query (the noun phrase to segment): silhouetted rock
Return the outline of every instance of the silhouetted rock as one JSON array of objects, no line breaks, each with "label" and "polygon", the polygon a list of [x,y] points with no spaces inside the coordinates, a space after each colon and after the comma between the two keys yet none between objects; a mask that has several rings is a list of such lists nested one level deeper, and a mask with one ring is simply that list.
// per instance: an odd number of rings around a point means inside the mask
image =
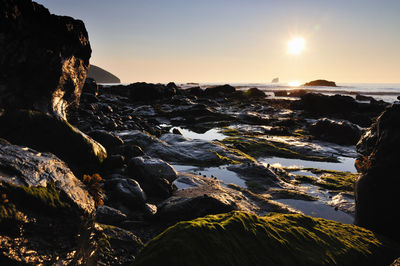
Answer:
[{"label": "silhouetted rock", "polygon": [[357,126],[348,121],[342,120],[344,121],[335,121],[327,118],[323,118],[318,120],[318,121],[311,125],[310,129],[310,133],[320,139],[339,144],[346,145],[355,145],[360,138],[361,134],[361,129]]},{"label": "silhouetted rock", "polygon": [[400,105],[394,104],[385,111],[362,137],[357,145],[357,151],[361,154],[356,163],[356,167],[363,175],[357,180],[355,189],[356,203],[356,213],[355,222],[356,224],[386,235],[400,241],[400,228],[398,222],[400,212],[398,202],[399,198],[398,189],[400,185],[399,172],[400,140]]},{"label": "silhouetted rock", "polygon": [[336,83],[332,81],[322,80],[313,80],[315,81],[311,81],[302,85],[303,86],[323,86],[336,87]]},{"label": "silhouetted rock", "polygon": [[205,91],[198,86],[194,87],[192,87],[184,90],[186,93],[191,94],[197,96],[201,96],[205,94]]},{"label": "silhouetted rock", "polygon": [[235,92],[236,90],[235,88],[227,84],[220,86],[210,87],[205,89],[205,94],[208,96],[222,96],[231,94]]},{"label": "silhouetted rock", "polygon": [[0,239],[2,239],[0,261],[2,256],[7,257],[14,263],[44,264],[78,264],[79,258],[83,264],[89,257],[94,248],[91,244],[87,245],[90,241],[90,229],[95,211],[94,202],[83,184],[75,177],[66,164],[50,153],[43,153],[24,147],[9,144],[4,141],[0,141],[0,195],[4,195],[0,202]]},{"label": "silhouetted rock", "polygon": [[96,221],[100,223],[109,224],[115,225],[127,219],[127,215],[118,210],[114,208],[105,205],[101,205],[97,207],[96,216]]},{"label": "silhouetted rock", "polygon": [[279,83],[279,78],[278,77],[273,79],[272,79],[271,83]]},{"label": "silhouetted rock", "polygon": [[127,97],[132,101],[148,101],[157,100],[165,98],[169,98],[176,94],[176,89],[170,85],[169,87],[162,84],[155,84],[140,82],[142,83],[133,83],[129,85],[123,85],[111,86],[103,89],[108,93],[120,95]]},{"label": "silhouetted rock", "polygon": [[374,101],[376,100],[372,97],[359,94],[356,94],[356,100],[363,101]]},{"label": "silhouetted rock", "polygon": [[265,93],[257,88],[249,88],[247,91],[243,92],[243,95],[250,98],[255,97],[265,97]]},{"label": "silhouetted rock", "polygon": [[99,67],[92,64],[90,64],[90,67],[87,76],[93,79],[98,83],[121,83],[120,79],[113,74]]},{"label": "silhouetted rock", "polygon": [[7,108],[22,108],[54,113],[66,119],[66,110],[78,104],[88,69],[91,50],[86,29],[83,22],[70,17],[53,15],[43,6],[29,0],[0,0],[0,7],[0,66],[0,106]]}]

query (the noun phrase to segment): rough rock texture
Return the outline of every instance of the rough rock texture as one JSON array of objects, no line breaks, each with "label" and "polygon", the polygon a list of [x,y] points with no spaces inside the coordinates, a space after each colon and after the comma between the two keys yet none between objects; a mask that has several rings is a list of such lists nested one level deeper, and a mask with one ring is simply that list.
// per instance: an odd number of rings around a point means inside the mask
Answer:
[{"label": "rough rock texture", "polygon": [[355,145],[360,138],[361,134],[361,129],[357,126],[348,121],[343,120],[341,121],[337,121],[325,118],[323,118],[318,120],[318,121],[311,125],[310,130],[311,134],[315,136],[320,139],[324,140],[343,145]]},{"label": "rough rock texture", "polygon": [[52,15],[46,8],[29,0],[0,0],[0,106],[7,108],[22,108],[54,113],[65,118],[67,109],[78,104],[84,82],[87,74],[91,49],[88,38],[88,34],[82,21],[68,17]]},{"label": "rough rock texture", "polygon": [[303,86],[323,86],[336,87],[336,83],[332,81],[322,80],[313,80],[315,81],[311,81],[302,85]]},{"label": "rough rock texture", "polygon": [[40,153],[31,149],[9,144],[5,141],[0,141],[0,194],[3,195],[0,201],[0,262],[15,263],[45,264],[68,263],[83,263],[88,260],[89,254],[94,248],[90,241],[90,230],[95,211],[94,202],[82,183],[78,180],[63,162],[53,155],[48,153]]},{"label": "rough rock texture", "polygon": [[153,239],[140,251],[134,263],[135,266],[144,265],[148,266],[157,265],[199,265],[292,265],[383,265],[391,263],[398,255],[399,247],[367,230],[353,225],[348,225],[333,221],[296,214],[272,214],[264,217],[260,217],[242,212],[232,212],[227,214],[211,215],[191,221],[178,223]]},{"label": "rough rock texture", "polygon": [[362,137],[357,145],[357,151],[361,154],[356,163],[357,170],[362,173],[361,177],[357,180],[355,189],[356,203],[356,212],[355,223],[359,225],[394,238],[398,241],[400,240],[399,215],[400,212],[398,203],[399,199],[398,189],[400,185],[399,172],[400,142],[400,105],[395,104],[390,107],[378,118],[376,122]]},{"label": "rough rock texture", "polygon": [[205,95],[212,96],[222,96],[227,94],[231,94],[235,92],[236,90],[235,88],[227,84],[220,86],[210,87],[205,89]]}]

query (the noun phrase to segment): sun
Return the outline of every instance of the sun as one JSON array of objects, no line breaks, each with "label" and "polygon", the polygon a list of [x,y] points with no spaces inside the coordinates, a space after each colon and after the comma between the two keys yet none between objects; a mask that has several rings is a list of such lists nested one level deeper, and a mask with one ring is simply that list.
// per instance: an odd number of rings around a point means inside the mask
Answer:
[{"label": "sun", "polygon": [[305,39],[301,37],[297,37],[292,39],[288,42],[287,48],[287,52],[290,54],[294,55],[298,55],[302,53],[304,51],[306,43]]}]

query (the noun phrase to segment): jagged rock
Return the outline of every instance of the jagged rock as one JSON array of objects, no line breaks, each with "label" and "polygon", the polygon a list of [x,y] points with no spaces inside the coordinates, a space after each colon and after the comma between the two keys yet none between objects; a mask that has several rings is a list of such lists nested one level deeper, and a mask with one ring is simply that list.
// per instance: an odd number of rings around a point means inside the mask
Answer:
[{"label": "jagged rock", "polygon": [[38,150],[42,152],[51,152],[69,164],[74,170],[87,172],[95,168],[104,161],[107,156],[106,150],[98,143],[83,133],[72,126],[64,119],[35,111],[19,110],[20,111],[6,112],[0,116],[0,136],[8,140],[14,144],[27,146]]},{"label": "jagged rock", "polygon": [[123,213],[119,210],[105,205],[101,205],[97,207],[96,218],[96,220],[100,223],[109,224],[113,224],[111,225],[117,224],[127,219],[127,215]]},{"label": "jagged rock", "polygon": [[400,183],[400,179],[398,178],[399,168],[399,164],[398,159],[400,155],[400,105],[394,104],[381,114],[374,124],[364,134],[357,145],[357,151],[361,154],[356,163],[357,170],[362,173],[361,177],[357,180],[355,188],[356,206],[356,211],[355,222],[356,224],[386,235],[398,241],[400,240],[400,229],[398,223],[399,213],[398,204],[395,203],[399,201],[398,190]]},{"label": "jagged rock", "polygon": [[205,94],[204,90],[202,89],[198,86],[194,87],[192,87],[185,90],[184,91],[189,94],[191,94],[197,96],[201,96]]},{"label": "jagged rock", "polygon": [[69,17],[52,15],[45,7],[29,0],[0,0],[0,7],[0,62],[0,106],[7,108],[22,108],[54,113],[66,119],[66,113],[69,108],[78,104],[88,69],[91,50],[87,32],[83,22]]},{"label": "jagged rock", "polygon": [[322,118],[316,122],[311,125],[309,129],[311,134],[315,136],[320,139],[339,144],[344,145],[355,145],[361,137],[361,129],[359,126],[355,125],[348,121],[344,120],[340,121],[336,121],[326,118]]},{"label": "jagged rock", "polygon": [[129,161],[127,170],[143,187],[147,194],[157,196],[163,197],[167,197],[171,195],[174,189],[173,182],[177,177],[177,173],[171,165],[160,159],[152,158],[148,156],[144,156],[140,157],[134,157]]},{"label": "jagged rock", "polygon": [[400,247],[396,244],[378,236],[372,232],[356,226],[318,218],[313,218],[298,214],[280,214],[276,213],[261,217],[242,212],[231,212],[226,214],[211,215],[193,220],[181,222],[169,228],[152,240],[139,252],[133,265],[138,266],[173,265],[177,266],[184,265],[200,266],[205,265],[232,265],[236,266],[267,265],[388,265],[398,256]]},{"label": "jagged rock", "polygon": [[1,245],[0,262],[11,261],[15,264],[25,263],[34,264],[77,264],[86,262],[94,248],[90,242],[90,229],[95,212],[94,202],[82,183],[75,177],[66,164],[50,153],[43,153],[24,147],[9,144],[5,141],[0,141],[0,195],[4,195],[0,201],[0,241]]},{"label": "jagged rock", "polygon": [[336,87],[336,83],[332,81],[322,80],[313,80],[315,81],[311,81],[302,85],[303,86],[323,86]]}]

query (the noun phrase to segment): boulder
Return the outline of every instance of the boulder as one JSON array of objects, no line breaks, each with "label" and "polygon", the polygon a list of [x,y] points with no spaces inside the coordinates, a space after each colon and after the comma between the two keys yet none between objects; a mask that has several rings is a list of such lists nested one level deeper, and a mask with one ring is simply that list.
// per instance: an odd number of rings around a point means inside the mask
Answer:
[{"label": "boulder", "polygon": [[303,86],[324,86],[333,87],[337,87],[335,82],[331,81],[323,80],[313,80],[315,81],[311,81],[302,85]]},{"label": "boulder", "polygon": [[247,91],[243,92],[243,95],[246,97],[251,98],[264,97],[266,96],[265,93],[257,88],[249,88]]},{"label": "boulder", "polygon": [[171,165],[160,159],[152,158],[148,156],[143,156],[139,157],[134,157],[129,161],[127,170],[143,187],[147,194],[155,196],[164,197],[170,197],[174,189],[173,181],[177,178],[177,173]]},{"label": "boulder", "polygon": [[95,211],[94,202],[83,184],[75,177],[66,164],[50,153],[43,153],[24,147],[9,144],[5,141],[0,141],[0,193],[2,197],[0,201],[0,239],[1,245],[0,262],[13,264],[71,264],[86,263],[95,247],[90,244],[90,232]]},{"label": "boulder", "polygon": [[205,91],[198,86],[194,87],[192,87],[184,90],[184,92],[188,93],[189,94],[197,96],[201,96],[205,94]]},{"label": "boulder", "polygon": [[358,126],[350,122],[345,120],[337,121],[325,118],[321,118],[310,126],[309,130],[312,135],[322,140],[323,140],[343,145],[355,145],[361,137],[361,128]]},{"label": "boulder", "polygon": [[133,210],[142,208],[147,200],[147,196],[137,181],[129,178],[124,178],[123,179],[121,175],[119,178],[113,178],[105,181],[104,187],[106,191],[111,192],[111,201],[113,202],[117,201],[121,203],[125,206]]},{"label": "boulder", "polygon": [[208,194],[204,194],[204,195],[192,197],[172,197],[163,202],[158,206],[158,210],[157,214],[161,219],[169,221],[177,221],[188,220],[200,217],[211,214],[225,213],[237,209],[234,201],[228,196],[224,198],[222,194],[218,195]]},{"label": "boulder", "polygon": [[103,146],[69,124],[65,119],[36,111],[26,110],[20,110],[12,112],[6,112],[0,116],[0,137],[4,138],[13,143],[19,145],[24,145],[33,148],[42,152],[51,152],[69,164],[70,167],[79,172],[87,172],[96,169],[104,160],[107,156],[107,153]]},{"label": "boulder", "polygon": [[118,136],[110,132],[103,130],[95,130],[90,132],[89,131],[88,135],[105,147],[108,152],[112,152],[118,150],[119,147],[124,144],[123,140]]},{"label": "boulder", "polygon": [[53,113],[64,118],[69,108],[77,106],[88,70],[91,51],[88,35],[83,22],[70,17],[53,15],[43,6],[29,0],[0,0],[0,7],[0,67],[0,106],[6,108],[21,108]]},{"label": "boulder", "polygon": [[134,266],[173,265],[177,266],[184,265],[198,266],[203,265],[238,265],[242,266],[259,265],[388,265],[398,256],[399,246],[363,228],[320,218],[313,218],[299,214],[281,214],[275,213],[262,217],[243,212],[231,212],[226,214],[211,215],[191,221],[180,222],[169,228],[149,242],[137,255]]},{"label": "boulder", "polygon": [[400,241],[400,229],[398,225],[398,220],[400,211],[397,203],[399,199],[398,194],[398,188],[400,185],[399,173],[400,139],[400,104],[394,104],[383,112],[369,130],[365,132],[357,145],[357,150],[360,155],[356,162],[356,167],[362,174],[356,183],[355,188],[356,210],[355,222],[356,224],[386,235]]},{"label": "boulder", "polygon": [[205,89],[205,95],[210,96],[222,96],[231,94],[235,92],[236,90],[235,88],[227,84],[220,86],[209,87]]}]

